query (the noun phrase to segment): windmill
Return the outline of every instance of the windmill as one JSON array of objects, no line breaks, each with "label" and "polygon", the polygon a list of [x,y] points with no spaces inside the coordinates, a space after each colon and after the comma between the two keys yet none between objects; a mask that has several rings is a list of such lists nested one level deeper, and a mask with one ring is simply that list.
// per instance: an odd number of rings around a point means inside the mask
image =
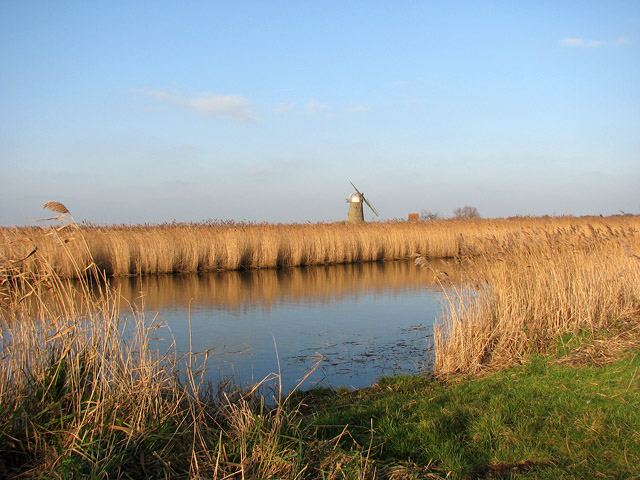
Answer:
[{"label": "windmill", "polygon": [[350,182],[353,187],[356,191],[356,193],[352,193],[345,201],[350,204],[348,215],[348,221],[353,223],[364,222],[364,213],[363,204],[365,202],[375,215],[378,216],[378,213],[365,197],[364,194],[359,191],[352,182]]}]

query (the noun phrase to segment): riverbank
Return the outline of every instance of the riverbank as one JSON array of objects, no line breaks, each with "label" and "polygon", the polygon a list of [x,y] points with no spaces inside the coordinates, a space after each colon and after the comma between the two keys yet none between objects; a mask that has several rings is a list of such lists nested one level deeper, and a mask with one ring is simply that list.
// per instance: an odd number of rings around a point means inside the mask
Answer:
[{"label": "riverbank", "polygon": [[533,478],[537,479],[638,478],[640,472],[640,354],[636,324],[634,332],[628,331],[621,335],[635,337],[623,348],[605,356],[591,356],[587,352],[604,354],[602,346],[615,341],[615,335],[600,343],[584,337],[565,338],[553,355],[530,358],[526,364],[479,377],[438,379],[419,377],[405,377],[384,379],[372,388],[354,392],[319,392],[305,399],[309,406],[306,428],[328,446],[334,459],[353,473],[350,478]]},{"label": "riverbank", "polygon": [[[431,377],[402,377],[383,380],[374,387],[354,392],[322,392],[302,398],[310,405],[306,425],[325,442],[343,450],[335,457],[354,471],[352,478],[459,478],[640,478],[640,236],[636,229],[612,230],[585,235],[577,227],[552,235],[541,232],[485,239],[478,248],[457,255],[461,275],[453,283],[445,272],[432,272],[447,294],[445,310],[435,337],[436,366]],[[424,258],[416,259],[428,269],[433,268]]]},{"label": "riverbank", "polygon": [[[177,478],[254,479],[271,478],[294,479],[422,479],[530,478],[534,479],[637,478],[640,474],[640,371],[639,323],[629,323],[616,332],[567,336],[559,340],[553,353],[531,357],[524,364],[481,376],[445,377],[406,376],[382,379],[372,387],[356,391],[317,390],[280,396],[276,409],[265,409],[260,393],[200,390],[196,376],[189,376],[186,385],[171,384],[161,370],[145,372],[144,379],[134,376],[107,395],[85,383],[83,402],[69,390],[73,371],[63,374],[61,368],[51,369],[44,383],[21,400],[21,408],[8,409],[7,397],[3,399],[0,444],[0,472],[4,478],[24,478],[45,475],[49,478]],[[155,390],[149,389],[153,372],[158,378]]]},{"label": "riverbank", "polygon": [[[534,235],[539,237],[558,235],[571,230],[589,237],[616,230],[632,228],[640,229],[640,216],[582,217],[523,217],[504,219],[447,219],[415,222],[395,221],[349,224],[344,222],[309,224],[257,224],[213,221],[200,223],[177,223],[157,225],[117,225],[109,226],[77,225],[63,205],[51,202],[59,215],[55,218],[66,223],[54,229],[44,226],[0,228],[0,258],[11,259],[25,258],[35,250],[39,255],[27,257],[20,267],[25,271],[35,272],[43,260],[62,278],[73,277],[93,263],[109,276],[165,274],[169,273],[289,267],[367,262],[409,258],[415,254],[428,258],[452,258],[462,253],[498,247],[512,236]],[[487,243],[487,239],[493,239],[493,244]]]},{"label": "riverbank", "polygon": [[[262,391],[259,385],[247,392],[204,382],[206,354],[177,357],[173,350],[161,355],[149,348],[161,323],[137,309],[123,321],[119,296],[96,263],[70,262],[83,285],[83,296],[71,295],[70,283],[38,248],[2,264],[0,290],[2,311],[0,379],[0,475],[9,478],[43,477],[64,478],[363,478],[590,478],[633,478],[640,475],[639,363],[640,315],[640,235],[632,217],[617,225],[588,223],[554,230],[525,229],[462,244],[456,256],[461,275],[454,284],[446,273],[433,269],[433,277],[450,296],[435,342],[436,366],[432,376],[383,379],[371,388],[355,391],[296,393]],[[88,247],[77,228],[72,224],[57,232],[59,256],[71,254],[70,245]],[[265,408],[265,395],[274,399],[277,408]],[[28,261],[37,266],[34,271],[24,267]]]}]

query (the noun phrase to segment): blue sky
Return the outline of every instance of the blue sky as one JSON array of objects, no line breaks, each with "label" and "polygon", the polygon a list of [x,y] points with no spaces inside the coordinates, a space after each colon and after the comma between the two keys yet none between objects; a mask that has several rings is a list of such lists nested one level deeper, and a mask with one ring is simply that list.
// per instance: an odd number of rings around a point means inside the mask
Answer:
[{"label": "blue sky", "polygon": [[473,205],[485,216],[640,213],[640,3],[636,1],[429,1],[153,2],[139,1],[49,2],[0,0],[0,225],[25,224],[44,215],[40,206],[51,199],[65,203],[76,219],[102,223],[134,223],[220,219],[279,222],[346,220],[351,181],[362,191],[385,219],[406,217],[408,213],[429,210],[449,217],[456,206]]}]

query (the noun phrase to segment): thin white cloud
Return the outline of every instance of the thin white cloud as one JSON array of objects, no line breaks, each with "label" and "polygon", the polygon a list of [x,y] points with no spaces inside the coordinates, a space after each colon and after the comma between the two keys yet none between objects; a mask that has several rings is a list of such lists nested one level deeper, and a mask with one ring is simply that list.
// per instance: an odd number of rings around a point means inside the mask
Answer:
[{"label": "thin white cloud", "polygon": [[135,91],[157,98],[166,102],[180,105],[200,113],[207,115],[215,116],[237,122],[249,122],[255,119],[253,112],[248,107],[249,102],[243,95],[222,95],[210,93],[203,93],[193,96],[188,96],[170,93],[161,90],[145,89],[136,89]]},{"label": "thin white cloud", "polygon": [[348,109],[349,112],[370,112],[374,109],[372,107],[361,105],[356,105],[358,106],[354,106]]},{"label": "thin white cloud", "polygon": [[326,104],[322,104],[316,101],[311,101],[307,104],[306,108],[306,112],[309,114],[316,114],[326,110],[330,107]]},{"label": "thin white cloud", "polygon": [[295,107],[295,103],[290,103],[288,104],[284,104],[277,106],[274,110],[274,112],[279,113],[285,113],[290,111],[294,109]]},{"label": "thin white cloud", "polygon": [[563,38],[560,42],[562,46],[570,47],[574,47],[591,48],[598,47],[603,45],[607,42],[600,40],[596,40],[581,38]]}]

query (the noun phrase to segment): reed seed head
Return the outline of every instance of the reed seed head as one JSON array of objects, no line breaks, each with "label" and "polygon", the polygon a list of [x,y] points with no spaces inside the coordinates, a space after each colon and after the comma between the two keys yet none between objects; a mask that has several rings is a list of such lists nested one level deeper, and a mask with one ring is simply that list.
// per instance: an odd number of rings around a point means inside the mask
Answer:
[{"label": "reed seed head", "polygon": [[67,214],[70,213],[66,206],[63,204],[59,202],[55,201],[48,201],[50,202],[46,202],[43,206],[43,209],[47,209],[57,213],[63,214]]}]

